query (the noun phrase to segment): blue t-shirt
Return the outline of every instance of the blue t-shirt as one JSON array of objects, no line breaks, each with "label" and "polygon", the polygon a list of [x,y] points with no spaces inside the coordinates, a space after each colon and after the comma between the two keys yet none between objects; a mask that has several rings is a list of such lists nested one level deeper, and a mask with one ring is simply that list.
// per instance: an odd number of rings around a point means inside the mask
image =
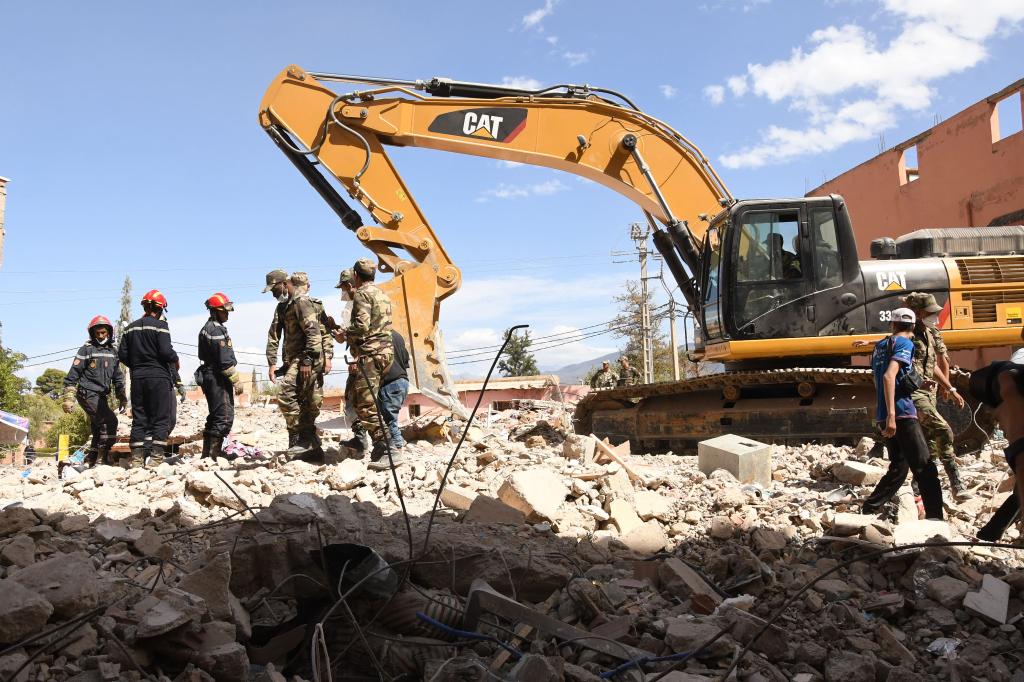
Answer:
[{"label": "blue t-shirt", "polygon": [[897,419],[917,418],[917,412],[910,395],[900,387],[900,380],[912,367],[914,348],[912,339],[901,336],[890,336],[877,343],[871,361],[875,381],[877,402],[876,421],[885,423],[887,416],[887,409],[884,388],[884,375],[889,365],[890,359],[896,360],[900,365],[895,388],[895,407]]}]

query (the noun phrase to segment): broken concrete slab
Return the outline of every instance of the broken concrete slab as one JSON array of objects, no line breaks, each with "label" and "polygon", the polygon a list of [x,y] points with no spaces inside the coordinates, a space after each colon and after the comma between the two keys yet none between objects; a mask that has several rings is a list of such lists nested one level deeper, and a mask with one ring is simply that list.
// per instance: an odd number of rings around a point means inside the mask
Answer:
[{"label": "broken concrete slab", "polygon": [[662,525],[653,519],[635,528],[618,538],[623,544],[636,553],[644,555],[654,554],[665,548],[669,541],[668,537]]},{"label": "broken concrete slab", "polygon": [[458,485],[447,484],[441,494],[440,502],[450,509],[461,511],[465,511],[469,510],[473,502],[480,493]]},{"label": "broken concrete slab", "polygon": [[99,605],[100,598],[105,588],[98,576],[88,555],[84,552],[75,552],[68,554],[57,554],[46,560],[38,562],[20,570],[11,579],[34,591],[47,600],[53,607],[53,613],[57,618],[70,619]]},{"label": "broken concrete slab", "polygon": [[678,558],[672,557],[662,562],[658,569],[658,577],[664,590],[681,599],[688,599],[694,594],[704,595],[717,604],[721,603],[723,599],[709,583],[693,569]]},{"label": "broken concrete slab", "polygon": [[329,466],[325,481],[333,490],[340,491],[350,490],[356,487],[365,479],[367,472],[366,464],[361,460],[349,458],[344,460],[337,464]]},{"label": "broken concrete slab", "polygon": [[20,641],[25,637],[41,630],[55,609],[50,603],[36,592],[11,579],[0,580],[0,644],[8,644]]},{"label": "broken concrete slab", "polygon": [[522,512],[530,522],[553,521],[557,518],[557,511],[570,493],[569,489],[565,484],[563,477],[553,470],[545,467],[538,467],[533,469],[515,472],[502,484],[498,491],[498,498],[505,504]]},{"label": "broken concrete slab", "polygon": [[523,525],[526,521],[526,515],[521,511],[498,500],[485,495],[478,495],[471,504],[463,519],[463,523],[492,524],[490,523],[517,525]]},{"label": "broken concrete slab", "polygon": [[612,523],[614,523],[620,535],[624,535],[636,528],[640,527],[643,523],[631,504],[625,500],[621,499],[614,499],[609,504],[608,513]]},{"label": "broken concrete slab", "polygon": [[1011,588],[1007,583],[989,574],[984,574],[980,590],[967,593],[963,600],[963,605],[966,610],[997,624],[1005,624],[1007,620],[1009,599],[1011,595]]},{"label": "broken concrete slab", "polygon": [[0,559],[4,564],[25,567],[35,562],[36,545],[35,541],[28,535],[18,535],[0,549]]},{"label": "broken concrete slab", "polygon": [[231,564],[228,552],[224,552],[215,555],[207,561],[203,567],[185,576],[178,585],[181,590],[199,596],[205,601],[212,617],[219,620],[227,620],[231,618],[230,596]]},{"label": "broken concrete slab", "polygon": [[772,481],[771,446],[748,438],[729,434],[698,442],[698,469],[707,476],[717,469],[723,469],[729,472],[741,483],[757,483],[770,488]]},{"label": "broken concrete slab", "polygon": [[846,460],[836,464],[832,469],[832,475],[839,481],[853,485],[864,486],[875,485],[884,475],[886,470],[882,468],[860,462],[850,460]]},{"label": "broken concrete slab", "polygon": [[970,587],[967,582],[948,576],[942,576],[929,580],[926,584],[926,593],[931,599],[948,608],[955,608],[961,604]]},{"label": "broken concrete slab", "polygon": [[672,505],[668,498],[658,492],[649,490],[643,490],[635,492],[633,503],[636,514],[644,521],[655,519],[664,521],[672,518]]}]

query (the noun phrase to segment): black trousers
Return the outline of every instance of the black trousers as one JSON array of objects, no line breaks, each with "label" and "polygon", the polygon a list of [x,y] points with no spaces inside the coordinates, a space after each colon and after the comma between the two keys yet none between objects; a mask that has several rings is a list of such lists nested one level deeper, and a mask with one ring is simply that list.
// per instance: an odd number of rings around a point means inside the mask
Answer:
[{"label": "black trousers", "polygon": [[930,452],[919,423],[917,419],[898,419],[895,437],[886,439],[886,446],[889,454],[890,464],[889,469],[863,504],[861,509],[865,513],[874,513],[893,497],[911,472],[920,490],[925,509],[926,517],[930,519],[943,519],[942,493],[936,465],[930,456]]},{"label": "black trousers", "polygon": [[110,448],[116,439],[117,423],[117,417],[108,404],[108,394],[102,394],[80,388],[76,392],[76,398],[89,420],[91,431],[91,447],[94,451],[101,447]]},{"label": "black trousers", "polygon": [[206,421],[204,433],[216,437],[226,438],[230,433],[234,418],[234,387],[228,379],[221,374],[206,370],[202,374],[202,381],[201,386],[208,405],[208,415]]},{"label": "black trousers", "polygon": [[1002,536],[1019,517],[1021,509],[1017,491],[1015,487],[1011,495],[1004,502],[984,527],[977,532],[978,539],[993,542],[999,541]]},{"label": "black trousers", "polygon": [[162,449],[166,448],[168,436],[176,420],[176,405],[172,383],[169,378],[157,377],[137,378],[133,377],[131,387],[132,426],[130,437],[130,447],[135,448],[151,446]]}]

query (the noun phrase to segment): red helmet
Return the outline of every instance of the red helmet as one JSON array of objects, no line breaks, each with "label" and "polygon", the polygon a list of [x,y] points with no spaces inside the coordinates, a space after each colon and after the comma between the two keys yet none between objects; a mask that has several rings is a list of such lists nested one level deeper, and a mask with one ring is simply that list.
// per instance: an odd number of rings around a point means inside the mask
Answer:
[{"label": "red helmet", "polygon": [[208,309],[222,309],[226,311],[233,311],[233,305],[225,293],[217,292],[206,300],[205,304]]},{"label": "red helmet", "polygon": [[154,289],[147,292],[142,298],[142,303],[148,302],[152,303],[163,309],[167,309],[167,301],[164,295],[158,290]]},{"label": "red helmet", "polygon": [[87,327],[88,334],[92,337],[94,328],[100,326],[106,326],[109,335],[113,336],[113,328],[109,319],[102,315],[98,315],[91,319]]}]

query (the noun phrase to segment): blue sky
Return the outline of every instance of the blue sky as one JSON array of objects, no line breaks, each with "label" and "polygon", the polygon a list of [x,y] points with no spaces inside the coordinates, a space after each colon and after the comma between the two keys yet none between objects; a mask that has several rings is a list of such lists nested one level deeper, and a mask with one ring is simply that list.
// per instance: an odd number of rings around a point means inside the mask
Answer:
[{"label": "blue sky", "polygon": [[[92,314],[116,315],[121,281],[130,274],[136,300],[151,287],[166,292],[174,340],[194,344],[209,293],[223,291],[241,305],[229,324],[240,350],[259,365],[272,303],[260,293],[264,272],[275,267],[309,271],[314,291],[337,313],[336,272],[365,253],[256,124],[258,102],[271,79],[290,62],[314,70],[426,79],[436,75],[481,82],[591,83],[621,91],[700,145],[736,196],[795,196],[877,153],[880,135],[889,147],[1021,77],[1024,0],[924,0],[632,2],[621,6],[587,0],[526,0],[511,3],[443,2],[4,3],[0,26],[0,59],[6,75],[0,93],[0,175],[9,177],[5,257],[0,276],[0,311],[4,345],[34,356],[79,345]],[[628,225],[642,217],[631,203],[608,190],[562,173],[422,150],[398,149],[392,156],[465,277],[463,290],[445,302],[441,320],[450,349],[492,344],[503,327],[529,322],[538,337],[594,325],[615,315],[611,297],[637,266],[612,263],[611,251],[631,248]],[[555,367],[609,352],[618,343],[610,336],[596,336],[541,352],[541,367]],[[487,365],[453,367],[471,375]]]}]

